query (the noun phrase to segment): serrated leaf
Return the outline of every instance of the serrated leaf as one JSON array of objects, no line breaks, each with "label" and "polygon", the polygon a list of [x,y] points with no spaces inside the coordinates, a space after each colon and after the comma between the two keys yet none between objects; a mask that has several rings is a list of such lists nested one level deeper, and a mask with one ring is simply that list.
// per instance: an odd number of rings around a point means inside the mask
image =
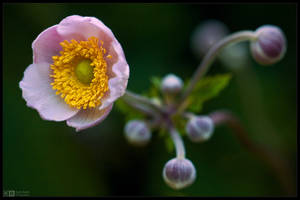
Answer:
[{"label": "serrated leaf", "polygon": [[199,112],[202,108],[202,106],[204,102],[213,98],[217,96],[228,84],[232,76],[229,72],[226,74],[218,75],[214,76],[206,77],[202,79],[198,82],[190,96],[189,96],[187,100],[189,103],[188,110],[195,112]]}]

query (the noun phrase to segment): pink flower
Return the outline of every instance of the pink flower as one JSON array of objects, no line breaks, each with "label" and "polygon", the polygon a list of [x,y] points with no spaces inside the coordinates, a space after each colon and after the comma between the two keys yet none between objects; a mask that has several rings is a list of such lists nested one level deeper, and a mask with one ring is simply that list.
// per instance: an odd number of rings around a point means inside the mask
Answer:
[{"label": "pink flower", "polygon": [[25,70],[23,79],[20,81],[19,85],[22,90],[22,96],[26,101],[28,106],[36,109],[44,120],[62,121],[66,120],[68,126],[74,127],[78,131],[94,126],[104,120],[111,110],[114,102],[125,93],[129,76],[129,67],[126,60],[121,46],[110,29],[104,25],[101,21],[93,17],[82,17],[77,15],[73,15],[64,19],[58,24],[48,28],[39,35],[32,44],[33,52],[33,63]]}]

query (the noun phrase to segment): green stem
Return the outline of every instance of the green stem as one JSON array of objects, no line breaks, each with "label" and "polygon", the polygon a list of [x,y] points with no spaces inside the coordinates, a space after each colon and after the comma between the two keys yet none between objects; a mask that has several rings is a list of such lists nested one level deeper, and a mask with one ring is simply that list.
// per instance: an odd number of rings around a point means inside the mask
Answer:
[{"label": "green stem", "polygon": [[184,159],[185,157],[185,150],[183,141],[179,133],[175,128],[172,123],[171,120],[167,120],[167,126],[169,131],[175,147],[176,151],[176,157],[180,159]]},{"label": "green stem", "polygon": [[138,110],[144,113],[149,114],[156,115],[157,113],[161,113],[163,112],[161,107],[155,104],[150,100],[147,98],[134,93],[127,90],[123,96],[122,97],[123,100],[128,104]]},{"label": "green stem", "polygon": [[[205,75],[212,63],[215,59],[220,51],[225,47],[232,44],[243,41],[252,40],[256,39],[256,34],[252,31],[241,31],[230,35],[226,37],[218,42],[213,46],[210,49],[198,67],[187,87],[181,97],[177,105],[177,108],[187,104],[184,103],[186,99],[190,94],[199,80]],[[180,109],[178,110],[184,111],[184,109]]]}]

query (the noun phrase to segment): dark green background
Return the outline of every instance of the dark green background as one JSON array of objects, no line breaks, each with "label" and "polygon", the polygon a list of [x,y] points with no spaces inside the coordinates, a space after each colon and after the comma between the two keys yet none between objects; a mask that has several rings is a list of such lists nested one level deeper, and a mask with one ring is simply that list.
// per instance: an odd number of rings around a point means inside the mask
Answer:
[{"label": "dark green background", "polygon": [[[281,152],[288,162],[292,175],[296,176],[296,41],[296,8],[295,4],[171,4],[156,4],[152,3],[128,4],[8,4],[4,5],[3,24],[3,176],[3,190],[28,191],[30,196],[104,196],[108,195],[183,196],[280,196],[286,194],[269,168],[254,156],[245,150],[232,135],[231,131],[224,127],[217,128],[211,140],[202,144],[195,144],[184,138],[188,157],[194,164],[197,170],[197,179],[193,185],[180,191],[175,191],[166,186],[162,178],[162,170],[165,163],[176,155],[167,151],[164,142],[154,132],[152,142],[144,148],[131,147],[126,141],[123,135],[124,120],[122,115],[115,107],[105,121],[97,126],[78,133],[63,122],[43,121],[35,110],[27,107],[18,85],[27,66],[32,63],[32,54],[31,43],[44,29],[60,22],[64,17],[75,14],[86,16],[94,16],[103,21],[113,32],[123,47],[130,69],[128,89],[139,93],[145,91],[149,86],[151,76],[162,76],[170,72],[174,73],[185,79],[191,76],[199,62],[194,56],[190,47],[190,36],[197,25],[207,19],[216,19],[225,23],[232,32],[248,29],[253,30],[264,24],[273,24],[282,28],[287,38],[287,53],[282,61],[269,67],[262,67],[251,58],[248,71],[244,74],[247,79],[239,78],[240,74],[235,74],[229,86],[215,99],[205,103],[202,114],[207,114],[217,109],[226,108],[238,114],[253,140],[267,145]],[[208,74],[229,72],[217,61]],[[255,81],[259,88],[254,87],[251,81]]]}]

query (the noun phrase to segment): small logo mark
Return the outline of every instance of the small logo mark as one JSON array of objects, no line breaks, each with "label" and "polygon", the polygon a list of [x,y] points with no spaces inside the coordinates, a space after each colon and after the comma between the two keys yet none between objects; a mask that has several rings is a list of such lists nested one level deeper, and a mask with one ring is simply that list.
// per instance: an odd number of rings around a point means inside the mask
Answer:
[{"label": "small logo mark", "polygon": [[17,197],[24,196],[22,197],[26,196],[29,196],[30,194],[30,192],[25,190],[4,190],[3,193],[3,197]]},{"label": "small logo mark", "polygon": [[6,190],[3,192],[3,196],[6,197],[15,197],[15,191],[13,190]]}]

